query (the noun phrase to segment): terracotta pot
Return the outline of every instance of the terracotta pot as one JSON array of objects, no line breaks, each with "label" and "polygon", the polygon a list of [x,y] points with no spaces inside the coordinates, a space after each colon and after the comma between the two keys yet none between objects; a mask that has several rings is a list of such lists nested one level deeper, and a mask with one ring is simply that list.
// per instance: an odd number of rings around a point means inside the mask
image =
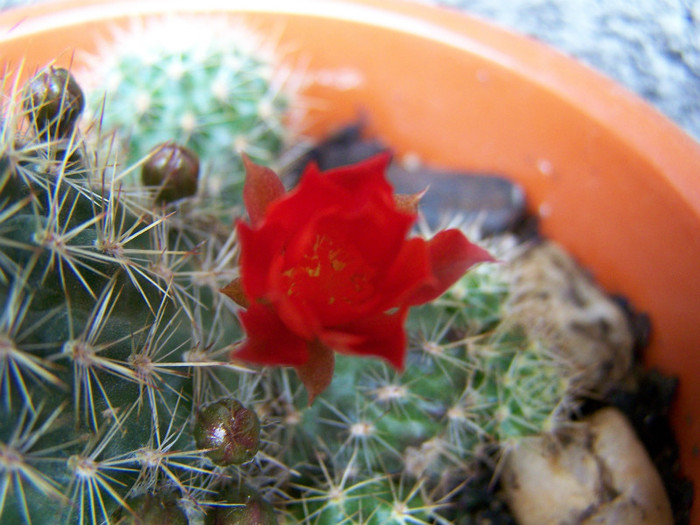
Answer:
[{"label": "terracotta pot", "polygon": [[[525,186],[531,210],[541,216],[543,233],[563,244],[610,292],[622,294],[652,317],[653,337],[645,357],[647,364],[680,377],[680,391],[672,414],[685,472],[700,486],[700,199],[700,145],[634,95],[604,77],[538,43],[450,11],[394,0],[333,0],[181,1],[177,0],[106,2],[73,0],[7,12],[0,15],[0,58],[12,67],[25,59],[25,74],[54,59],[64,65],[81,58],[74,50],[92,50],[99,38],[108,38],[111,24],[125,24],[129,15],[144,15],[169,11],[200,12],[224,11],[247,18],[259,31],[276,30],[281,43],[293,43],[290,59],[304,58],[310,74],[327,81],[331,70],[350,83],[342,86],[319,82],[307,94],[327,100],[323,111],[308,116],[317,135],[357,116],[359,109],[369,114],[370,130],[403,153],[416,153],[427,162],[447,167],[503,173]],[[700,505],[695,506],[694,521],[700,523]]]}]

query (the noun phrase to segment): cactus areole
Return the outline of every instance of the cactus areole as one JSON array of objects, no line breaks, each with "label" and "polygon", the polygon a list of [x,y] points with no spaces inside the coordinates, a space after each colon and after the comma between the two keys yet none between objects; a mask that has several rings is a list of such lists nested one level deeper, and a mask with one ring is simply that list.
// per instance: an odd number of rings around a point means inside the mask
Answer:
[{"label": "cactus areole", "polygon": [[251,222],[237,221],[237,231],[240,241],[240,278],[222,291],[239,302],[242,293],[247,309],[240,315],[247,337],[233,358],[262,364],[295,366],[312,399],[329,385],[334,369],[333,351],[383,358],[397,369],[403,369],[406,346],[404,325],[409,308],[432,300],[440,295],[475,263],[492,260],[490,255],[455,229],[441,231],[430,240],[406,238],[417,217],[415,207],[417,199],[398,198],[384,175],[391,157],[386,152],[358,164],[321,173],[313,163],[306,169],[298,186],[287,193],[274,172],[247,161],[244,200]]}]

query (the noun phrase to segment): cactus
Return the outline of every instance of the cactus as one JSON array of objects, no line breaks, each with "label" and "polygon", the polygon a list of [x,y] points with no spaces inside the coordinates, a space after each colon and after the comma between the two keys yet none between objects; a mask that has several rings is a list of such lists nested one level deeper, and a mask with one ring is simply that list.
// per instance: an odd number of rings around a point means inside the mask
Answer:
[{"label": "cactus", "polygon": [[[72,99],[77,85],[67,71],[52,67],[8,99],[0,144],[0,352],[0,517],[9,523],[44,522],[58,515],[61,523],[132,523],[147,515],[153,522],[226,523],[450,523],[451,502],[488,444],[505,449],[525,436],[553,430],[576,403],[566,364],[550,354],[546,346],[507,318],[508,282],[496,265],[484,265],[468,273],[439,300],[413,310],[409,322],[411,338],[405,374],[399,374],[381,361],[338,355],[332,385],[308,407],[299,380],[286,369],[250,369],[227,360],[240,335],[235,304],[218,291],[236,277],[237,244],[229,225],[220,220],[191,189],[198,176],[194,152],[170,139],[133,164],[124,163],[95,132],[100,127],[77,128]],[[58,88],[51,103],[31,91],[48,82]]]},{"label": "cactus", "polygon": [[573,370],[552,354],[542,341],[530,337],[516,324],[509,323],[504,306],[508,298],[508,282],[504,271],[496,265],[484,265],[469,272],[436,302],[414,309],[408,321],[412,337],[405,373],[399,374],[381,361],[337,355],[335,376],[329,389],[320,395],[311,407],[305,408],[297,385],[288,377],[280,375],[278,394],[284,400],[276,405],[281,420],[296,427],[287,445],[286,461],[294,465],[304,465],[296,496],[287,506],[290,512],[305,523],[448,523],[450,500],[469,478],[475,461],[485,458],[485,450],[494,445],[498,455],[525,437],[552,431],[565,422],[576,405],[577,390],[573,384]]},{"label": "cactus", "polygon": [[[148,173],[169,181],[181,166],[172,162],[141,163],[122,169],[113,159],[100,156],[106,150],[89,145],[100,140],[94,136],[88,140],[77,126],[76,104],[83,94],[69,72],[56,66],[41,72],[22,89],[15,89],[4,108],[0,143],[0,515],[4,522],[129,523],[136,515],[203,517],[215,483],[225,479],[247,479],[265,495],[267,486],[285,468],[266,459],[264,444],[257,455],[260,430],[254,412],[249,412],[247,433],[257,446],[245,448],[237,463],[248,463],[224,469],[212,459],[209,444],[197,445],[192,423],[214,401],[247,406],[260,400],[255,398],[255,383],[247,369],[231,365],[225,360],[229,345],[240,336],[232,305],[217,290],[236,274],[229,262],[235,256],[232,233],[202,232],[202,226],[172,219],[174,212],[147,188],[125,192],[120,185],[124,172],[145,164]],[[165,146],[171,155],[193,155],[170,143]]]},{"label": "cactus", "polygon": [[238,204],[244,174],[240,154],[243,150],[254,160],[267,164],[274,163],[291,133],[289,103],[293,90],[287,74],[277,63],[276,56],[255,33],[241,25],[232,26],[212,17],[171,17],[148,21],[119,32],[112,44],[90,58],[89,76],[85,79],[91,109],[100,115],[104,129],[114,131],[130,165],[145,157],[152,148],[168,141],[174,141],[189,148],[199,156],[203,166],[203,179],[199,195],[222,213],[230,213],[233,205]]}]

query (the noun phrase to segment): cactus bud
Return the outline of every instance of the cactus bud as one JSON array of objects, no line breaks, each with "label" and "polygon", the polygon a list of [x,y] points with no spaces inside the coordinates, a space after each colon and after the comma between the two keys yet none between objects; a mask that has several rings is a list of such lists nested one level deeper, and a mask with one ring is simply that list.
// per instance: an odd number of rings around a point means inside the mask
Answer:
[{"label": "cactus bud", "polygon": [[255,412],[244,407],[236,399],[224,399],[204,407],[197,413],[194,430],[194,435],[198,448],[209,449],[208,455],[213,462],[219,465],[225,466],[233,464],[240,464],[250,461],[258,451],[260,443],[260,425],[259,420]]},{"label": "cactus bud", "polygon": [[133,513],[122,507],[117,510],[112,516],[112,522],[116,525],[187,525],[188,521],[185,513],[177,505],[176,499],[171,495],[163,497],[148,493],[137,497],[126,500]]},{"label": "cactus bud", "polygon": [[155,198],[155,202],[160,204],[169,203],[195,194],[197,190],[199,171],[199,160],[196,154],[189,149],[173,142],[166,142],[154,148],[149,155],[148,159],[143,165],[141,174],[143,184],[149,186],[157,186],[159,190]]},{"label": "cactus bud", "polygon": [[84,95],[80,87],[70,72],[66,69],[52,66],[42,71],[29,81],[26,87],[24,106],[41,136],[46,133],[50,137],[65,137],[72,132],[85,105]]},{"label": "cactus bud", "polygon": [[211,507],[206,515],[205,525],[277,525],[277,521],[273,507],[258,494],[248,487],[244,486],[239,488],[231,486],[224,490],[221,504]]}]

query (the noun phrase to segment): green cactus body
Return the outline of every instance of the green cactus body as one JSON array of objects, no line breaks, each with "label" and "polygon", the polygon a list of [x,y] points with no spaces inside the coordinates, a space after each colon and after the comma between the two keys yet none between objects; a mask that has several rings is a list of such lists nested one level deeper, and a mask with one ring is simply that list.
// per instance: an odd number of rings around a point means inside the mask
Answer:
[{"label": "green cactus body", "polygon": [[[203,515],[216,480],[245,477],[248,470],[265,473],[258,485],[265,485],[279,466],[261,459],[249,467],[223,469],[213,464],[195,442],[191,427],[198,409],[218,399],[240,396],[248,406],[256,394],[250,371],[228,363],[229,344],[241,337],[232,304],[217,291],[231,279],[235,247],[231,232],[218,227],[204,233],[201,225],[173,219],[174,209],[153,205],[150,192],[122,192],[120,168],[93,148],[74,126],[74,114],[68,124],[61,122],[61,115],[40,116],[63,134],[50,137],[36,121],[37,107],[22,103],[30,94],[16,92],[4,108],[0,152],[0,305],[0,520],[4,523],[128,523],[141,512],[189,521]],[[51,69],[65,87],[75,85],[65,70]],[[148,498],[174,495],[167,505]],[[246,460],[254,460],[258,446],[248,449]],[[250,432],[261,432],[255,424]]]},{"label": "green cactus body", "polygon": [[[330,387],[307,409],[297,401],[297,438],[285,456],[291,465],[317,465],[319,450],[329,467],[301,469],[306,478],[296,499],[290,506],[295,516],[306,516],[306,523],[397,523],[448,522],[443,513],[451,496],[469,476],[474,461],[480,459],[486,446],[496,445],[505,449],[526,437],[552,430],[568,416],[573,404],[573,392],[565,378],[572,373],[539,341],[529,339],[518,326],[509,326],[503,307],[508,295],[507,281],[495,265],[484,265],[466,275],[434,303],[413,309],[408,324],[412,340],[403,374],[376,360],[337,355],[335,376]],[[398,490],[396,486],[410,487],[416,485],[420,490]]]},{"label": "green cactus body", "polygon": [[398,482],[382,473],[377,473],[376,477],[357,477],[352,459],[342,470],[333,472],[321,462],[324,479],[314,479],[312,485],[300,486],[301,496],[289,506],[295,518],[300,523],[312,523],[316,525],[328,525],[340,523],[359,523],[371,525],[404,525],[418,523],[447,523],[439,516],[439,510],[444,506],[444,501],[435,501],[426,492],[421,482],[404,483],[405,479],[401,478]]}]

